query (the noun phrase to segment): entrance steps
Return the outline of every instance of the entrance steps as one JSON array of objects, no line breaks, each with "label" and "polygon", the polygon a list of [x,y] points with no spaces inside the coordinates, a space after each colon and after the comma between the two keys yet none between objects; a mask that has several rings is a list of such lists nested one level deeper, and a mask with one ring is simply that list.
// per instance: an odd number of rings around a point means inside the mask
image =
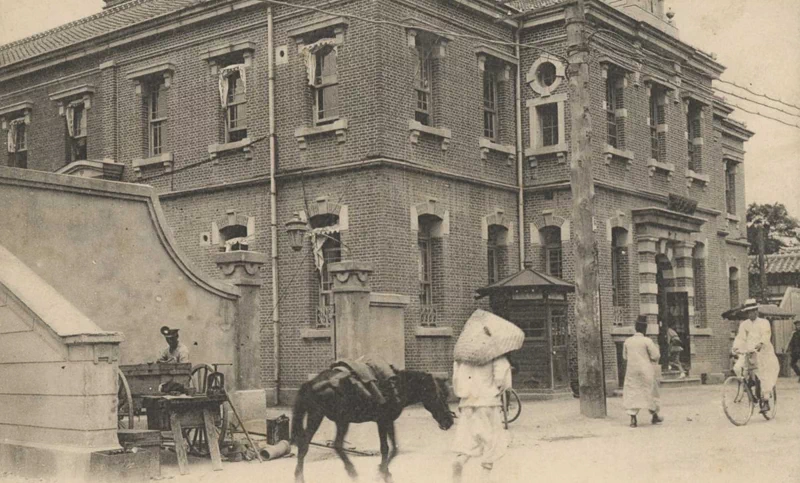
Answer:
[{"label": "entrance steps", "polygon": [[664,388],[683,387],[688,386],[701,385],[702,381],[700,376],[695,376],[688,374],[684,375],[686,376],[682,378],[680,372],[676,371],[664,371],[662,374],[661,387]]}]

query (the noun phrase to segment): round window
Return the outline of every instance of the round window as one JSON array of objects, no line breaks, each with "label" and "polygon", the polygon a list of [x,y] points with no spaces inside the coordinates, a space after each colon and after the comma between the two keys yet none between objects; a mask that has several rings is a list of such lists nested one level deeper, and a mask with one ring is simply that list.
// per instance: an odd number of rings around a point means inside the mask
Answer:
[{"label": "round window", "polygon": [[537,79],[540,85],[545,87],[549,87],[553,85],[556,79],[556,68],[554,64],[549,62],[546,62],[541,64],[537,70]]}]

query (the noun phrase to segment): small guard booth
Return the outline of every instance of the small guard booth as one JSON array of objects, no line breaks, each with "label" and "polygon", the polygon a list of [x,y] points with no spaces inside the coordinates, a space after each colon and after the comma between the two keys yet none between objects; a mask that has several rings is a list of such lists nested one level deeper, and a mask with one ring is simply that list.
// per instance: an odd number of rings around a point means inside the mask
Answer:
[{"label": "small guard booth", "polygon": [[518,366],[518,371],[514,376],[513,386],[521,392],[534,393],[544,396],[570,392],[569,361],[569,308],[567,294],[574,291],[574,286],[568,282],[534,270],[527,261],[523,270],[491,285],[477,290],[477,298],[489,296],[492,312],[518,325],[525,334],[525,340],[521,349],[510,355],[511,361]]}]

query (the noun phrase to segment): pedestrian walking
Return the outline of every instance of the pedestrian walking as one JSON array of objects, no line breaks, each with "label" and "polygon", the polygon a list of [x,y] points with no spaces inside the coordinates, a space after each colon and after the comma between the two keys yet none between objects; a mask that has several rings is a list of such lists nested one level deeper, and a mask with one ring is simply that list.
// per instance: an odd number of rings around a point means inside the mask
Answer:
[{"label": "pedestrian walking", "polygon": [[459,398],[459,415],[453,449],[456,454],[452,475],[452,482],[461,483],[464,465],[472,458],[479,458],[482,470],[481,482],[489,482],[494,465],[506,452],[509,440],[503,425],[502,394],[512,386],[512,367],[507,357],[508,353],[521,348],[525,336],[520,328],[505,319],[479,309],[475,311],[465,325],[454,348],[453,383],[454,394]]},{"label": "pedestrian walking", "polygon": [[800,367],[797,362],[800,362],[800,316],[794,322],[794,330],[786,351],[790,356],[790,366],[798,377],[798,382],[800,382]]},{"label": "pedestrian walking", "polygon": [[652,415],[651,422],[656,425],[664,421],[659,414],[660,407],[659,388],[660,368],[658,364],[660,359],[660,352],[658,347],[650,338],[646,337],[647,324],[646,317],[640,316],[635,325],[636,333],[625,341],[623,348],[623,357],[626,361],[626,370],[623,393],[623,404],[630,416],[630,426],[634,428],[638,425],[637,417],[640,409],[648,409]]},{"label": "pedestrian walking", "polygon": [[733,353],[739,355],[733,369],[737,375],[741,375],[744,367],[746,357],[750,357],[757,378],[756,387],[756,395],[760,401],[760,411],[764,413],[769,411],[771,395],[780,371],[780,366],[771,341],[771,326],[769,321],[759,317],[759,306],[755,299],[747,299],[742,309],[749,318],[740,323],[736,338],[733,344]]},{"label": "pedestrian walking", "polygon": [[673,325],[670,325],[667,332],[668,343],[669,365],[670,369],[676,368],[680,373],[680,378],[685,378],[686,374],[684,369],[680,360],[681,354],[684,350],[680,336],[675,329]]}]

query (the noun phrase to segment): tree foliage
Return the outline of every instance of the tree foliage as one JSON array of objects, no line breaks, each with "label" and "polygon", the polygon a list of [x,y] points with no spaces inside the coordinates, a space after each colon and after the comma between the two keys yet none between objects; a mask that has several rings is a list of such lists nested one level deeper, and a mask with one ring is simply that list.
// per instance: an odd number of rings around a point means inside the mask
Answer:
[{"label": "tree foliage", "polygon": [[758,253],[758,233],[757,226],[762,223],[765,228],[765,254],[771,254],[779,252],[783,248],[800,246],[800,223],[797,218],[790,215],[784,205],[777,202],[773,204],[759,204],[753,203],[748,206],[747,213],[747,235],[750,245],[749,252],[754,255]]}]

